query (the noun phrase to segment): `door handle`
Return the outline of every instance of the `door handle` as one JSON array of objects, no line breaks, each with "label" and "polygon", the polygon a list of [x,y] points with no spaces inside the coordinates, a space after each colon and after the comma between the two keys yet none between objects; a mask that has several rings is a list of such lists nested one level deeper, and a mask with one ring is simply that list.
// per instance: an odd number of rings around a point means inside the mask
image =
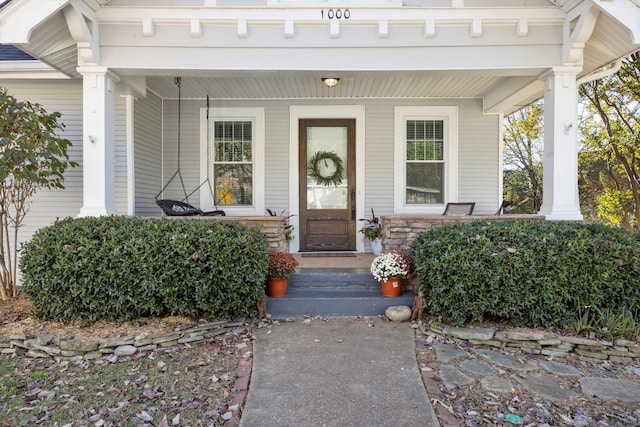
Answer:
[{"label": "door handle", "polygon": [[355,196],[355,191],[352,191],[351,194],[351,220],[355,220],[356,219],[356,215]]}]

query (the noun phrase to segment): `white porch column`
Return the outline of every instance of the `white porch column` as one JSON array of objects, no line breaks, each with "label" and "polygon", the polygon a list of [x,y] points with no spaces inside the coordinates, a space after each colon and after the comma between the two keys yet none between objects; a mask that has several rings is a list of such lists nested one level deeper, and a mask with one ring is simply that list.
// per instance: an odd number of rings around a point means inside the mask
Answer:
[{"label": "white porch column", "polygon": [[539,213],[545,215],[547,220],[583,220],[580,210],[578,191],[578,151],[577,128],[577,99],[576,70],[572,69],[559,71],[554,69],[544,76],[545,82],[544,105],[544,143],[543,202]]},{"label": "white porch column", "polygon": [[115,213],[115,156],[114,149],[115,113],[114,102],[115,83],[120,79],[104,67],[94,66],[77,68],[83,77],[83,205],[79,213],[79,217],[111,215]]}]

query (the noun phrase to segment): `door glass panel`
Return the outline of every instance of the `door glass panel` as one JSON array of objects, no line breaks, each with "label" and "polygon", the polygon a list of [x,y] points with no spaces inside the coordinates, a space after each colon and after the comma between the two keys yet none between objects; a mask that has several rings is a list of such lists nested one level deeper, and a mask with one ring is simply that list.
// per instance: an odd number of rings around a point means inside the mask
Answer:
[{"label": "door glass panel", "polygon": [[348,209],[347,195],[348,191],[347,168],[347,127],[307,127],[307,209]]}]

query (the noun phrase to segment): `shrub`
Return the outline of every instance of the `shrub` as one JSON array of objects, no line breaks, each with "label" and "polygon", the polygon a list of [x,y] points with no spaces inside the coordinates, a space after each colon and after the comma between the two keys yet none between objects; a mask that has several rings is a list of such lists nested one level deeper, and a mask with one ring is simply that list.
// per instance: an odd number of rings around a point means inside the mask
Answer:
[{"label": "shrub", "polygon": [[434,229],[420,234],[411,245],[420,287],[428,298],[430,312],[448,321],[459,324],[496,318],[505,319],[517,325],[549,327],[566,325],[574,312],[581,307],[590,306],[617,311],[623,309],[635,310],[640,307],[640,262],[639,237],[623,230],[595,224],[565,223],[525,220],[516,220],[497,223],[479,221]]},{"label": "shrub", "polygon": [[31,300],[37,318],[67,320],[80,319],[92,322],[100,319],[121,320],[151,315],[159,316],[170,315],[200,316],[208,318],[230,317],[252,313],[256,302],[262,297],[268,264],[268,244],[265,237],[259,230],[236,224],[196,219],[144,219],[113,216],[109,217],[66,219],[37,231],[31,240],[23,245],[20,264],[23,280],[23,290]]}]

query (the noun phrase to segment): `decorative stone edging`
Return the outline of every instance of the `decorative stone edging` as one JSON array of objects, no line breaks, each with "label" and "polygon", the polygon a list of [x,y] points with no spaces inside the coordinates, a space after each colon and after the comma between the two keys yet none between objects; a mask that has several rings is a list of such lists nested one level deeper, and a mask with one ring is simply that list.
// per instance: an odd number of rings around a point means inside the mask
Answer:
[{"label": "decorative stone edging", "polygon": [[231,331],[240,326],[245,326],[244,322],[219,321],[178,327],[175,331],[159,334],[151,334],[146,332],[135,336],[131,335],[117,338],[107,338],[84,340],[56,337],[52,334],[42,333],[36,336],[20,335],[11,336],[7,339],[0,339],[0,354],[25,356],[31,358],[51,358],[70,361],[91,360],[112,354],[120,356],[127,356],[144,351],[152,351],[180,344],[192,344],[201,342]]},{"label": "decorative stone edging", "polygon": [[[129,356],[139,352],[167,349],[180,344],[191,345],[203,342],[224,334],[246,325],[245,321],[239,322],[220,321],[177,327],[175,331],[157,334],[145,333],[117,338],[105,338],[89,340],[56,337],[52,334],[42,333],[36,336],[20,335],[11,336],[7,339],[0,339],[0,355],[11,357],[46,358],[52,358],[56,360],[75,361],[92,360],[114,355],[121,356]],[[247,396],[252,368],[252,349],[251,342],[247,342],[249,357],[241,357],[238,365],[236,379],[233,387],[235,391],[232,401],[229,405],[231,415],[228,419],[223,418],[225,427],[238,426],[241,411]]]},{"label": "decorative stone edging", "polygon": [[618,339],[610,341],[590,339],[578,337],[550,335],[539,332],[507,331],[500,331],[493,327],[485,328],[467,328],[451,326],[435,322],[430,325],[431,331],[440,335],[453,337],[477,345],[485,345],[500,348],[506,348],[519,349],[524,352],[555,357],[567,357],[574,354],[589,360],[608,360],[616,362],[629,362],[640,359],[640,343],[623,339]]}]

